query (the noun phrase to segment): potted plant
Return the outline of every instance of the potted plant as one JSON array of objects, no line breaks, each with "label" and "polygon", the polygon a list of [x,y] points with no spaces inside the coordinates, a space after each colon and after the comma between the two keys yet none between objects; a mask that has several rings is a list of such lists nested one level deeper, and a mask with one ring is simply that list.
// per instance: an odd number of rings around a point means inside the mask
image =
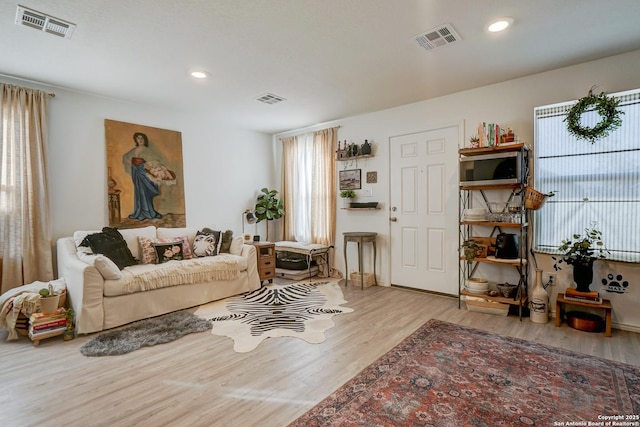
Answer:
[{"label": "potted plant", "polygon": [[479,138],[477,135],[474,135],[469,138],[470,146],[470,148],[478,148],[480,139]]},{"label": "potted plant", "polygon": [[273,190],[268,190],[266,187],[261,189],[262,194],[257,197],[257,199],[254,211],[258,223],[265,220],[267,221],[266,230],[266,240],[268,240],[268,227],[269,221],[281,218],[285,213],[282,200],[277,197],[279,191]]},{"label": "potted plant", "polygon": [[356,194],[354,190],[342,190],[339,195],[343,200],[343,207],[348,207],[351,200],[355,198]]},{"label": "potted plant", "polygon": [[592,224],[591,228],[586,228],[584,234],[573,234],[570,238],[562,240],[562,244],[557,249],[564,253],[559,257],[552,257],[555,262],[553,268],[557,271],[561,269],[560,264],[565,263],[569,265],[573,265],[573,279],[577,286],[578,292],[589,292],[589,286],[593,280],[593,264],[596,259],[602,259],[606,258],[605,253],[609,253],[602,240],[602,232],[598,230]]},{"label": "potted plant", "polygon": [[472,264],[473,260],[478,256],[478,252],[481,248],[476,242],[476,241],[471,239],[463,242],[461,247],[464,257],[468,264]]},{"label": "potted plant", "polygon": [[48,288],[43,288],[39,290],[40,298],[40,302],[41,312],[46,314],[50,313],[54,313],[57,309],[59,303],[60,295],[54,294],[53,285],[49,284]]}]

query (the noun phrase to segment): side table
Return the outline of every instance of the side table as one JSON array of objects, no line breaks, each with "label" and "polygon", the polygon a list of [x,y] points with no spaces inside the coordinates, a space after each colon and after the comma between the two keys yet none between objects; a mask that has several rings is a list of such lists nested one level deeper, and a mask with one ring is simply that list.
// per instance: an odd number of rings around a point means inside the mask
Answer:
[{"label": "side table", "polygon": [[600,309],[605,311],[605,336],[611,337],[611,329],[612,307],[610,300],[603,299],[602,304],[598,304],[594,303],[577,301],[567,301],[564,297],[564,293],[560,293],[557,295],[556,306],[555,327],[559,327],[562,321],[564,309],[564,305],[568,304],[596,309]]},{"label": "side table", "polygon": [[357,242],[358,246],[358,268],[360,279],[361,289],[364,289],[362,259],[362,254],[363,244],[368,242],[373,244],[373,272],[374,284],[377,285],[376,270],[376,239],[377,233],[373,232],[343,232],[344,240],[344,248],[345,270],[345,285],[348,285],[348,277],[347,246],[347,242]]},{"label": "side table", "polygon": [[257,255],[258,272],[261,284],[264,280],[269,280],[269,283],[272,283],[275,276],[276,263],[275,250],[275,244],[271,242],[252,242],[256,249]]}]

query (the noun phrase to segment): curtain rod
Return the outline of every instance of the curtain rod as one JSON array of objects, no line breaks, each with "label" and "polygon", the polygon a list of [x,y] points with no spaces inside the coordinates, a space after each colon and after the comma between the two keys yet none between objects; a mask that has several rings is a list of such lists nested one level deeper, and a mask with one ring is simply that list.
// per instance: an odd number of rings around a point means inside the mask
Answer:
[{"label": "curtain rod", "polygon": [[[12,79],[19,80],[27,82],[42,85],[52,86],[45,83],[25,78],[13,75],[1,73],[0,72],[0,76],[5,77]],[[55,93],[51,93],[45,92],[48,96],[52,98],[56,96]]]},{"label": "curtain rod", "polygon": [[296,136],[301,135],[305,133],[312,132],[317,132],[328,129],[337,129],[342,127],[342,125],[338,125],[336,126],[332,126],[316,130],[311,130],[303,131],[301,132],[290,136],[280,137],[278,139],[280,142],[283,138],[287,138]]}]

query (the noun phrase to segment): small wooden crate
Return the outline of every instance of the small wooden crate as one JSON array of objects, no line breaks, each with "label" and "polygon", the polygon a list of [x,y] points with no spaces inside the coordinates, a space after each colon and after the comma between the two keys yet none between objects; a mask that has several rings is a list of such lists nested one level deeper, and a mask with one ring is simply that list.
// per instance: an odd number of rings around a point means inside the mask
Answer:
[{"label": "small wooden crate", "polygon": [[[372,273],[363,273],[362,275],[363,287],[369,287],[373,285],[374,283],[374,277]],[[361,282],[360,274],[357,272],[352,272],[350,275],[350,280],[353,285],[360,286]]]}]

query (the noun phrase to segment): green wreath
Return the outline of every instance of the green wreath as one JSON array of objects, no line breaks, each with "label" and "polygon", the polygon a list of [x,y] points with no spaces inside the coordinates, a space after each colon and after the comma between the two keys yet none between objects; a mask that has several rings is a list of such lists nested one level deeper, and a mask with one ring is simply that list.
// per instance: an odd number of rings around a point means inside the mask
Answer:
[{"label": "green wreath", "polygon": [[[587,140],[593,144],[596,140],[608,136],[610,132],[618,128],[622,123],[620,115],[625,113],[618,110],[619,100],[608,96],[603,92],[596,96],[589,90],[589,95],[579,100],[568,112],[567,116],[564,120],[567,124],[568,131],[579,139],[583,139]],[[580,120],[583,113],[595,109],[602,118],[594,127],[582,127]]]}]

